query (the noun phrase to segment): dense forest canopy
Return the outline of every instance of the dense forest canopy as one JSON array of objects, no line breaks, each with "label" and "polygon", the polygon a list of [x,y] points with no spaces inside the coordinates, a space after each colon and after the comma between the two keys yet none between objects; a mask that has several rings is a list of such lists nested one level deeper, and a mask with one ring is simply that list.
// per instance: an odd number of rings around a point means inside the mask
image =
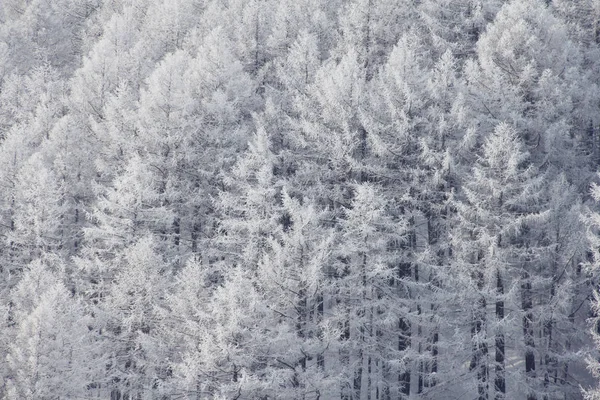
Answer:
[{"label": "dense forest canopy", "polygon": [[0,5],[0,398],[26,400],[102,399],[421,400],[537,400],[600,399],[600,294],[600,178],[600,0],[1,0]]}]

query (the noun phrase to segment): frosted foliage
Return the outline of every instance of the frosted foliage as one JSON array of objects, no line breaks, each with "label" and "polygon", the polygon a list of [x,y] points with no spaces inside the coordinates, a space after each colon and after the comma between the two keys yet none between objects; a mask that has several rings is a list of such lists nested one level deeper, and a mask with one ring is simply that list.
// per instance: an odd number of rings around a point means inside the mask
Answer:
[{"label": "frosted foliage", "polygon": [[[9,351],[7,358],[9,369],[13,371],[7,383],[7,399],[50,399],[59,396],[79,397],[85,393],[85,381],[90,378],[95,367],[86,364],[94,355],[88,322],[78,301],[70,296],[66,288],[54,278],[54,283],[44,282],[44,287],[39,287],[39,282],[30,282],[38,285],[36,292],[38,297],[29,308],[19,305],[24,316],[20,317],[16,335]],[[49,274],[40,263],[34,263],[28,274]],[[19,291],[22,295],[25,288],[22,285]]]},{"label": "frosted foliage", "polygon": [[163,264],[161,259],[153,251],[151,238],[143,238],[126,253],[124,267],[117,277],[118,284],[114,285],[111,295],[110,304],[112,311],[127,332],[140,330],[144,331],[150,329],[152,321],[150,319],[153,312],[152,299],[160,293],[159,277]]},{"label": "frosted foliage", "polygon": [[492,137],[488,139],[484,145],[483,150],[482,160],[486,165],[497,173],[502,174],[505,179],[508,179],[516,177],[524,163],[528,158],[529,155],[526,153],[522,143],[518,137],[515,130],[506,124],[501,124],[496,129]]},{"label": "frosted foliage", "polygon": [[596,174],[600,160],[600,0],[328,0],[0,0],[0,399],[214,400],[420,400],[475,399],[572,400],[598,398],[598,298],[600,231],[600,179]]},{"label": "frosted foliage", "polygon": [[577,61],[577,53],[576,48],[567,45],[569,41],[565,25],[552,14],[542,1],[534,0],[525,2],[516,1],[506,4],[500,11],[490,28],[482,37],[478,44],[478,51],[483,68],[500,68],[507,74],[514,74],[514,79],[524,82],[532,78],[531,74],[536,70],[541,71],[549,69],[558,74],[569,65]]}]

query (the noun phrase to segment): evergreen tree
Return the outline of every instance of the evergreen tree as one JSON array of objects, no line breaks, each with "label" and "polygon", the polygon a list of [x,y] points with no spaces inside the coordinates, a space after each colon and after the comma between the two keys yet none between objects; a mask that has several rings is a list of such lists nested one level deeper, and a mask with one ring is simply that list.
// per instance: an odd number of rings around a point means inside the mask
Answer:
[{"label": "evergreen tree", "polygon": [[47,263],[36,260],[29,267],[19,285],[15,288],[13,297],[14,311],[14,319],[17,331],[12,343],[6,360],[8,364],[7,387],[6,397],[10,399],[50,399],[64,396],[77,398],[86,396],[87,388],[102,362],[95,347],[93,332],[87,327],[91,321],[85,314],[82,305],[59,280],[59,276],[48,270]]},{"label": "evergreen tree", "polygon": [[157,318],[156,304],[163,298],[168,271],[162,258],[155,250],[156,246],[152,238],[148,236],[141,239],[128,248],[105,301],[100,308],[105,325],[103,330],[105,351],[108,355],[106,374],[104,381],[112,396],[127,398],[151,398],[161,391],[162,383],[165,379],[168,369],[166,362],[167,354],[162,349],[158,326],[162,323]]},{"label": "evergreen tree", "polygon": [[412,312],[402,323],[403,346],[413,346],[417,355],[404,379],[416,382],[416,393],[432,392],[438,378],[438,357],[440,341],[437,313],[444,302],[440,285],[443,280],[441,266],[448,262],[447,222],[449,211],[448,202],[451,188],[456,185],[457,168],[451,154],[455,153],[459,156],[465,153],[457,144],[465,124],[460,120],[461,104],[453,97],[460,93],[460,83],[456,76],[456,61],[448,51],[436,62],[425,54],[422,42],[413,33],[402,37],[394,48],[386,64],[371,86],[368,108],[362,115],[368,134],[369,148],[373,155],[366,167],[373,178],[379,181],[387,195],[395,199],[392,214],[406,218],[410,227],[407,241],[399,245],[403,253],[397,265],[399,281],[411,288],[404,291],[410,300]]},{"label": "evergreen tree", "polygon": [[581,53],[578,47],[569,40],[567,26],[544,2],[537,0],[520,2],[510,2],[504,5],[494,21],[477,43],[477,62],[466,62],[465,77],[468,83],[470,101],[476,111],[472,118],[481,123],[481,128],[490,133],[499,122],[509,122],[515,125],[532,151],[532,156],[539,166],[547,160],[548,167],[565,172],[571,181],[585,176],[585,158],[578,154],[578,142],[585,138],[581,135],[589,126],[590,117],[579,114],[588,110],[585,104],[594,86],[588,86],[587,74],[581,69]]},{"label": "evergreen tree", "polygon": [[[460,289],[460,306],[466,309],[461,313],[470,319],[471,339],[470,370],[479,399],[520,397],[535,398],[540,381],[536,375],[536,348],[534,326],[535,322],[533,297],[538,269],[546,247],[536,237],[540,232],[539,227],[546,217],[542,188],[543,179],[530,163],[529,156],[515,130],[507,124],[500,124],[485,142],[480,156],[473,168],[473,179],[464,186],[464,200],[457,204],[457,222],[452,238],[456,282],[452,286]],[[507,368],[507,361],[510,348],[519,348],[519,355],[524,356],[524,370]],[[520,310],[517,318],[509,318],[506,310]],[[458,340],[465,332],[457,332]],[[491,307],[496,308],[494,313],[489,312]],[[524,335],[518,339],[519,331]]]}]

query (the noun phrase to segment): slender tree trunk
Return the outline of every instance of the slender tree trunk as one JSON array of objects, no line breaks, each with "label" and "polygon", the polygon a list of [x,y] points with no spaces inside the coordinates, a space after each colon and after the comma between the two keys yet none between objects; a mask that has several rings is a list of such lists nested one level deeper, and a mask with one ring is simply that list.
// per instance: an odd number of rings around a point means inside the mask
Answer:
[{"label": "slender tree trunk", "polygon": [[[324,297],[322,292],[320,292],[317,297],[316,316],[316,324],[320,324],[323,319],[324,311]],[[322,372],[325,368],[325,359],[324,355],[321,351],[317,356],[317,365]]]},{"label": "slender tree trunk", "polygon": [[[412,329],[410,320],[405,317],[400,317],[398,325],[399,330],[398,343],[398,349],[401,354],[409,351],[411,344],[411,331]],[[407,398],[410,396],[411,380],[411,372],[410,368],[406,367],[407,368],[399,373],[398,380],[400,390],[401,398]],[[400,263],[398,270],[398,278],[401,280],[411,276],[411,263]],[[407,362],[405,365],[409,365]]]},{"label": "slender tree trunk", "polygon": [[372,0],[368,1],[366,16],[365,32],[364,45],[365,55],[364,66],[366,73],[366,77],[367,81],[370,81],[373,75],[372,71],[373,69],[373,63],[371,59],[371,26]]},{"label": "slender tree trunk", "polygon": [[[198,244],[201,228],[201,226],[199,220],[195,219],[192,226],[191,233],[191,251],[194,256],[195,256],[199,253],[199,248]],[[195,217],[201,214],[200,213],[199,207],[195,207],[194,217],[195,215]]]},{"label": "slender tree trunk", "polygon": [[[547,341],[547,346],[546,353],[544,357],[545,370],[544,373],[544,387],[546,392],[549,386],[551,378],[554,373],[554,382],[556,385],[556,369],[554,363],[553,357],[550,356],[549,352],[551,352],[554,345],[552,337],[553,323],[552,316],[544,322],[543,333],[544,337],[546,337]],[[549,399],[547,394],[544,394],[543,400],[547,400]]]},{"label": "slender tree trunk", "polygon": [[259,63],[260,55],[260,12],[258,9],[257,11],[255,23],[255,30],[254,35],[255,43],[254,72],[257,73],[260,67]]},{"label": "slender tree trunk", "polygon": [[[402,357],[407,358],[406,353],[410,352],[412,337],[412,324],[409,316],[401,316],[398,320],[398,350]],[[413,264],[407,260],[403,260],[397,264],[396,273],[396,290],[407,294],[408,298],[412,297],[410,288],[405,287],[404,281],[410,279],[414,280],[413,271]],[[404,363],[406,369],[398,371],[398,388],[399,399],[408,399],[411,394],[411,377],[412,371],[410,367],[410,360]],[[416,246],[416,236],[414,230],[408,232],[408,242],[400,244],[400,248],[408,252],[410,258]],[[414,218],[409,218],[409,224],[414,227]],[[418,270],[415,269],[416,280],[418,280]]]},{"label": "slender tree trunk", "polygon": [[[422,359],[418,361],[417,372],[417,393],[422,395],[423,391],[424,383],[425,367],[424,362]],[[421,323],[420,325],[422,310],[420,304],[417,304],[417,314],[419,319],[419,323],[417,327],[417,337],[419,342],[418,345],[418,353],[420,358],[422,358],[423,349],[422,347],[423,329]]]},{"label": "slender tree trunk", "polygon": [[382,364],[383,386],[381,392],[381,400],[391,400],[391,392],[389,383],[391,380],[391,369],[387,362],[383,359]]},{"label": "slender tree trunk", "polygon": [[[495,340],[495,359],[496,363],[495,370],[495,399],[498,400],[504,399],[506,395],[505,370],[505,339],[501,328],[497,328]],[[499,271],[496,271],[497,278],[496,293],[498,297],[496,304],[496,319],[498,323],[504,319],[504,302],[502,298],[504,293],[504,286],[502,278]]]},{"label": "slender tree trunk", "polygon": [[173,229],[174,235],[173,242],[176,248],[178,248],[180,243],[180,219],[178,216],[174,218],[173,223]]},{"label": "slender tree trunk", "polygon": [[[427,387],[434,387],[437,382],[436,377],[438,370],[438,360],[437,362],[438,352],[439,332],[437,327],[433,327],[434,330],[431,336],[431,343],[430,352],[431,356],[430,367],[430,375],[427,381]],[[434,310],[432,306],[432,311]]]},{"label": "slender tree trunk", "polygon": [[362,384],[363,370],[363,350],[361,347],[358,351],[357,359],[357,363],[358,367],[357,368],[354,375],[353,388],[354,390],[353,400],[359,400],[361,397]]},{"label": "slender tree trunk", "polygon": [[[75,226],[79,226],[79,208],[76,207],[74,211],[75,215],[74,216],[74,220]],[[79,247],[79,236],[77,235],[74,236],[73,246],[73,250],[76,252]]]},{"label": "slender tree trunk", "polygon": [[[531,280],[529,275],[526,271],[523,275],[523,282],[521,286],[522,294],[522,309],[524,314],[523,319],[523,329],[525,349],[525,366],[526,378],[528,382],[533,383],[535,376],[535,362],[534,347],[535,349],[533,322],[533,310],[532,289]],[[527,400],[536,400],[537,398],[536,394],[532,391],[530,391],[527,396]]]},{"label": "slender tree trunk", "polygon": [[[343,327],[341,337],[342,346],[344,346],[344,342],[348,342],[350,338],[350,318],[349,311],[347,311],[346,316]],[[350,350],[342,348],[340,352],[340,362],[344,368],[350,368]],[[341,388],[341,400],[352,400],[351,390],[352,390],[349,383],[344,383]]]},{"label": "slender tree trunk", "polygon": [[[306,322],[307,304],[307,300],[305,288],[301,288],[298,293],[299,297],[298,304],[297,303],[298,312],[296,326],[296,332],[298,337],[301,342],[306,338]],[[300,363],[304,370],[306,363],[306,357],[303,357],[300,361]]]},{"label": "slender tree trunk", "polygon": [[[427,369],[428,376],[425,381],[425,387],[434,387],[436,384],[436,376],[438,368],[437,358],[438,356],[439,329],[434,321],[434,317],[437,313],[438,305],[434,303],[430,303],[430,309],[431,313],[430,322],[432,325],[432,330],[428,339],[428,344],[427,349],[430,358],[428,362]],[[434,219],[434,215],[432,211],[428,209],[427,214],[428,243],[431,248],[435,248],[438,243],[439,234],[435,228]],[[440,283],[436,276],[436,271],[432,271],[430,274],[429,281],[435,287],[440,287]],[[437,265],[442,265],[441,256],[438,251],[437,258],[438,256]]]},{"label": "slender tree trunk", "polygon": [[366,388],[367,400],[371,400],[372,392],[372,358],[371,356],[367,356],[367,386]]},{"label": "slender tree trunk", "polygon": [[[485,338],[486,312],[487,302],[484,296],[481,296],[477,303],[477,307],[474,314],[471,329],[471,333],[473,344],[473,353],[470,365],[470,370],[476,370],[478,394],[478,400],[488,400],[489,396],[489,386],[488,379],[489,375],[487,359],[488,355],[488,348]],[[481,291],[484,286],[484,277],[482,272],[478,272],[477,277],[478,283],[478,287]]]},{"label": "slender tree trunk", "polygon": [[361,262],[362,303],[359,308],[358,320],[360,325],[359,331],[360,333],[358,340],[359,344],[360,342],[357,363],[358,367],[354,377],[354,392],[357,400],[361,398],[363,373],[364,354],[364,350],[361,346],[365,343],[365,324],[366,310],[365,306],[367,299],[367,253],[361,253]]},{"label": "slender tree trunk", "polygon": [[[298,310],[296,330],[300,343],[304,342],[307,337],[308,301],[306,290],[304,286],[304,283],[301,279],[300,283],[301,287],[298,293],[299,298],[297,308]],[[300,361],[300,366],[303,372],[306,370],[307,358],[305,354]],[[300,251],[300,258],[299,262],[302,270],[305,263],[304,262],[304,251],[303,247]],[[305,382],[300,382],[297,377],[296,372],[293,382],[293,386],[298,387],[303,386]]]},{"label": "slender tree trunk", "polygon": [[[544,358],[543,357],[544,371],[544,385],[545,393],[543,397],[544,400],[550,400],[547,394],[551,381],[556,385],[558,378],[558,370],[557,361],[555,357],[551,355],[555,346],[553,338],[553,333],[554,319],[551,311],[550,314],[544,319],[542,334],[547,341]],[[559,279],[558,264],[556,257],[553,263],[553,276],[550,288],[550,297],[549,304],[553,303],[556,295],[556,288]],[[556,241],[560,241],[560,230],[557,230]],[[558,253],[559,247],[557,243],[555,251]]]},{"label": "slender tree trunk", "polygon": [[[400,332],[398,342],[398,349],[401,353],[406,351],[409,349],[411,340],[411,326],[409,321],[405,318],[401,318],[399,321],[399,330]],[[403,395],[407,398],[410,396],[411,376],[411,372],[409,368],[405,370],[400,372],[398,377],[400,392]]]}]

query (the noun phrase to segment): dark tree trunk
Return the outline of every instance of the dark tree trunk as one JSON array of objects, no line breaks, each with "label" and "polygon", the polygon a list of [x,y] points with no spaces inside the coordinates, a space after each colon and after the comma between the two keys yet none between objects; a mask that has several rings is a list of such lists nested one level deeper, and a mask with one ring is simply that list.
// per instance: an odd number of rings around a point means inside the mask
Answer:
[{"label": "dark tree trunk", "polygon": [[[411,343],[411,324],[409,318],[400,318],[398,325],[399,332],[398,341],[398,349],[400,353],[403,353],[409,351]],[[410,396],[411,376],[411,372],[409,368],[399,373],[398,380],[400,393],[408,398]],[[398,270],[398,276],[401,280],[411,275],[411,267],[410,263],[400,263]]]},{"label": "dark tree trunk", "polygon": [[[410,322],[406,319],[402,318],[399,322],[399,329],[400,333],[398,341],[398,349],[400,352],[404,352],[408,350],[410,346],[411,338],[411,329]],[[411,376],[411,372],[408,368],[404,371],[401,371],[398,377],[399,385],[401,394],[407,397],[410,396]]]},{"label": "dark tree trunk", "polygon": [[[476,374],[478,391],[478,400],[488,400],[489,396],[489,384],[488,380],[489,376],[488,364],[487,360],[488,354],[488,348],[485,339],[486,310],[487,304],[486,298],[482,296],[477,303],[477,308],[474,314],[471,329],[471,334],[473,342],[473,352],[470,364],[470,370],[475,370]],[[482,272],[477,273],[478,288],[482,291],[484,284],[484,277]]]},{"label": "dark tree trunk", "polygon": [[[406,317],[400,317],[398,325],[399,330],[398,341],[398,349],[400,353],[409,352],[411,345],[412,328],[411,321]],[[404,371],[400,371],[398,378],[399,390],[401,399],[410,397],[411,391],[411,369],[407,367]],[[418,282],[418,268],[410,262],[401,262],[398,266],[397,275],[400,287],[403,281],[411,278],[414,269],[414,280]],[[405,246],[405,249],[412,252],[416,247],[416,235],[413,229],[408,236],[408,242]],[[410,225],[414,225],[414,221],[411,217],[409,221]]]},{"label": "dark tree trunk", "polygon": [[[498,400],[504,399],[506,394],[505,371],[505,339],[501,328],[498,328],[495,339],[495,359],[496,363],[495,370],[495,399]],[[504,287],[502,278],[499,271],[497,271],[497,282],[496,289],[498,298],[496,302],[496,318],[498,322],[504,319],[504,302],[502,298],[504,293]]]},{"label": "dark tree trunk", "polygon": [[175,217],[173,221],[174,244],[177,248],[178,247],[180,243],[180,219],[179,217]]},{"label": "dark tree trunk", "polygon": [[[318,324],[322,321],[324,312],[324,298],[322,293],[321,293],[317,296],[316,319],[316,323]],[[322,370],[326,369],[325,368],[325,359],[324,355],[321,351],[317,356],[317,366]]]},{"label": "dark tree trunk", "polygon": [[[431,303],[430,308],[431,313],[430,322],[432,325],[432,330],[428,339],[428,344],[427,348],[430,358],[428,362],[427,369],[428,376],[425,381],[425,387],[434,387],[436,384],[436,376],[438,369],[438,364],[437,360],[438,354],[439,330],[438,326],[434,323],[434,318],[437,313],[438,305],[439,304]],[[434,248],[438,245],[439,233],[435,226],[434,220],[435,216],[432,210],[427,210],[426,214],[427,216],[428,240],[429,246]],[[440,283],[437,277],[437,271],[432,271],[429,280],[434,287],[440,287]],[[438,249],[437,258],[438,265],[442,265],[442,256]]]},{"label": "dark tree trunk", "polygon": [[362,349],[359,349],[357,358],[358,362],[358,366],[354,374],[354,379],[353,384],[354,394],[353,399],[361,399],[362,380],[363,370],[362,363],[363,365],[363,353]]},{"label": "dark tree trunk", "polygon": [[[532,382],[535,377],[535,357],[534,350],[535,348],[533,322],[533,313],[532,286],[529,274],[526,271],[523,275],[523,282],[521,286],[522,294],[522,309],[524,314],[523,319],[523,329],[525,349],[525,368],[527,380]],[[527,400],[536,400],[538,396],[533,392],[531,390],[527,396]]]}]

